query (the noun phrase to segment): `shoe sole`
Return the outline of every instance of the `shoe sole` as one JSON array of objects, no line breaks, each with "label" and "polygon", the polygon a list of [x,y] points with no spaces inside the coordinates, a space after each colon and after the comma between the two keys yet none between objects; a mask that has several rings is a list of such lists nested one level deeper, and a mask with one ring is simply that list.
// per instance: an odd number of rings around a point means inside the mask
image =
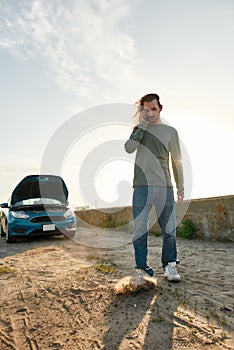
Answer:
[{"label": "shoe sole", "polygon": [[168,276],[169,275],[164,274],[165,278],[167,278],[168,281],[175,282],[180,282],[181,280],[180,276],[178,279],[178,277],[176,278]]}]

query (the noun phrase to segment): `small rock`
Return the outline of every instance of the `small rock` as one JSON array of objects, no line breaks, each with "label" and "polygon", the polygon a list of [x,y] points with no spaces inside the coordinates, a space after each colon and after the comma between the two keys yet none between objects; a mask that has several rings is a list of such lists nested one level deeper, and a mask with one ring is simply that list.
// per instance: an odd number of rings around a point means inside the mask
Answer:
[{"label": "small rock", "polygon": [[49,344],[49,347],[58,349],[59,347],[60,349],[62,345],[59,343],[53,343]]},{"label": "small rock", "polygon": [[25,308],[21,308],[17,310],[16,313],[25,312],[28,310]]},{"label": "small rock", "polygon": [[232,307],[228,305],[225,305],[219,309],[222,311],[229,311],[229,312],[233,311]]}]

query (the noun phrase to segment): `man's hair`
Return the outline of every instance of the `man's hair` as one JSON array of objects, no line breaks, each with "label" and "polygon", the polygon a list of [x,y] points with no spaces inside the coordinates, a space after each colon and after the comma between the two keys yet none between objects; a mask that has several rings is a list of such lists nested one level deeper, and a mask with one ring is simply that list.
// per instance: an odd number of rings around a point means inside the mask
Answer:
[{"label": "man's hair", "polygon": [[158,95],[154,93],[149,93],[151,94],[147,94],[142,97],[141,98],[137,103],[137,105],[144,106],[144,102],[150,102],[154,100],[155,99],[157,100],[159,107],[163,107],[162,106],[160,102],[160,98],[159,95]]}]

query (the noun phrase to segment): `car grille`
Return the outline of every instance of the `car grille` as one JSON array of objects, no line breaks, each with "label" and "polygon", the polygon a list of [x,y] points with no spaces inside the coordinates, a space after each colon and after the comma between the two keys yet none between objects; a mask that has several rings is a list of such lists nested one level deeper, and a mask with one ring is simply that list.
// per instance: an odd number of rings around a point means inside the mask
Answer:
[{"label": "car grille", "polygon": [[44,222],[49,223],[54,222],[63,221],[65,220],[64,216],[41,216],[39,217],[35,217],[30,220],[30,222],[35,223],[43,223],[41,222],[46,223]]},{"label": "car grille", "polygon": [[13,231],[17,233],[24,233],[28,230],[24,228],[19,228],[15,227],[14,229],[13,227]]}]

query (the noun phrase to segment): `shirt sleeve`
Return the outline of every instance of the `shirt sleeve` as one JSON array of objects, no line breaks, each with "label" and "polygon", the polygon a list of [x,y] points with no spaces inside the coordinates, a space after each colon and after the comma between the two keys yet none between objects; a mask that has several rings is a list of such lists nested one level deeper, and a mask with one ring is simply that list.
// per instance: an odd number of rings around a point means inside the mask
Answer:
[{"label": "shirt sleeve", "polygon": [[178,134],[176,130],[174,128],[174,132],[172,136],[169,144],[169,148],[171,155],[173,173],[176,184],[177,190],[178,195],[184,195],[184,183],[183,170],[181,152]]},{"label": "shirt sleeve", "polygon": [[132,133],[130,136],[129,140],[126,141],[125,145],[125,149],[127,153],[133,153],[138,147],[144,135],[144,133],[146,129],[147,124],[145,122],[141,122],[138,126],[134,128]]}]

